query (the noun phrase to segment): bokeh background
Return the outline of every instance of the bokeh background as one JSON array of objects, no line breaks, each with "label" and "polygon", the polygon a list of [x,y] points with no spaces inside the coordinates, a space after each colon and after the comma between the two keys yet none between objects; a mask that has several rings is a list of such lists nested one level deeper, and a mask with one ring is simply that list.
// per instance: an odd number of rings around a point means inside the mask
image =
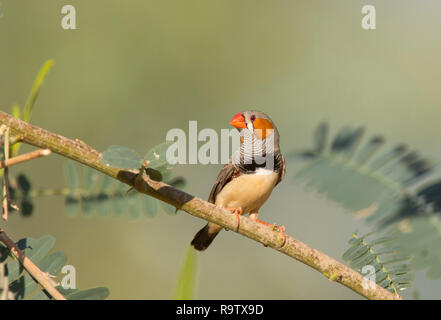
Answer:
[{"label": "bokeh background", "polygon": [[[436,0],[345,1],[240,0],[92,1],[2,0],[0,8],[0,109],[9,111],[14,103],[24,104],[34,78],[45,59],[54,58],[55,64],[46,79],[33,113],[33,124],[69,137],[82,139],[100,151],[116,143],[143,152],[163,141],[168,130],[174,128],[188,129],[188,120],[197,120],[199,128],[228,129],[228,122],[235,113],[250,108],[260,109],[272,117],[281,132],[281,149],[286,152],[310,146],[313,130],[320,121],[327,120],[334,131],[346,124],[366,126],[368,134],[382,133],[392,142],[406,142],[434,161],[441,160],[440,138],[441,98],[439,87],[441,76],[440,52],[441,2]],[[50,234],[57,238],[56,248],[68,254],[68,262],[77,268],[77,287],[109,286],[113,299],[167,299],[172,297],[181,262],[189,242],[204,222],[185,213],[172,216],[162,213],[157,218],[99,217],[66,217],[63,197],[37,198],[35,212],[30,218],[13,215],[5,228],[13,239]],[[315,271],[287,257],[231,232],[223,232],[206,252],[199,254],[196,299],[355,299],[361,298],[346,288],[328,281]],[[289,234],[340,260],[352,232],[365,227],[340,207],[293,181],[293,170],[288,166],[286,179],[276,190],[261,211],[262,220],[285,225]],[[34,188],[64,187],[63,157],[53,155],[12,169],[14,173],[24,172],[32,179]],[[180,165],[175,172],[187,178],[186,192],[206,198],[221,165]],[[424,298],[441,298],[441,281],[427,280],[423,272],[418,272],[413,287],[405,294],[409,299],[416,288]],[[376,5],[378,29],[370,31],[361,29],[361,7],[366,4]],[[66,4],[75,5],[78,30],[62,30],[61,25],[61,7]]]}]

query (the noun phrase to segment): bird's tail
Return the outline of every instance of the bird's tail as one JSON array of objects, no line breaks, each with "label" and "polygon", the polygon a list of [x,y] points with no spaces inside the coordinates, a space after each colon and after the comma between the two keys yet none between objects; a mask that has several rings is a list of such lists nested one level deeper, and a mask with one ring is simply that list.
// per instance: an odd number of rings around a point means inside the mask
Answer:
[{"label": "bird's tail", "polygon": [[194,238],[191,243],[192,246],[197,250],[202,251],[208,248],[209,244],[210,245],[217,235],[222,229],[222,227],[212,223],[207,223],[207,225],[200,230],[194,237]]}]

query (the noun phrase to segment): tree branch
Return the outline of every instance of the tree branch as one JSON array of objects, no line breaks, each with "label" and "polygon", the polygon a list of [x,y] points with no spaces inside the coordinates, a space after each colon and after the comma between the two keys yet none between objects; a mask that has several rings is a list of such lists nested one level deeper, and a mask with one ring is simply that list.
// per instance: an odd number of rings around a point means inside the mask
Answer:
[{"label": "tree branch", "polygon": [[0,240],[10,251],[13,255],[23,266],[29,273],[54,299],[59,300],[66,300],[66,298],[54,287],[46,274],[42,271],[28,258],[24,254],[18,247],[13,240],[8,237],[4,231],[0,229]]},{"label": "tree branch", "polygon": [[0,162],[0,169],[3,168],[10,167],[17,164],[21,163],[41,157],[49,155],[52,151],[48,149],[40,149],[31,152],[14,157]]},{"label": "tree branch", "polygon": [[[46,148],[63,156],[81,163],[95,169],[128,185],[135,188],[140,192],[156,198],[190,214],[205,220],[213,222],[230,230],[235,230],[237,223],[236,217],[228,211],[182,191],[164,183],[151,180],[147,175],[138,175],[136,171],[129,171],[106,166],[101,162],[101,154],[97,151],[78,139],[72,140],[48,131],[15,118],[4,112],[0,111],[0,124],[4,124],[10,128],[13,133],[21,137],[22,141],[40,148]],[[318,271],[330,280],[340,283],[366,298],[371,299],[388,299],[395,300],[401,298],[377,285],[363,287],[363,276],[357,272],[319,251],[289,236],[284,237],[277,231],[270,227],[261,224],[246,217],[241,216],[237,233],[259,242],[291,257],[313,268]]]}]

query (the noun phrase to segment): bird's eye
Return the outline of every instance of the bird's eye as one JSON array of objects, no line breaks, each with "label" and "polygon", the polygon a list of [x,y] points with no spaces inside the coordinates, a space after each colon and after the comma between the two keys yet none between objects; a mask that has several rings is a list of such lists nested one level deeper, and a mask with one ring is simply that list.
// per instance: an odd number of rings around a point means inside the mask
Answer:
[{"label": "bird's eye", "polygon": [[251,115],[250,120],[253,121],[254,121],[256,117],[254,116],[256,115]]}]

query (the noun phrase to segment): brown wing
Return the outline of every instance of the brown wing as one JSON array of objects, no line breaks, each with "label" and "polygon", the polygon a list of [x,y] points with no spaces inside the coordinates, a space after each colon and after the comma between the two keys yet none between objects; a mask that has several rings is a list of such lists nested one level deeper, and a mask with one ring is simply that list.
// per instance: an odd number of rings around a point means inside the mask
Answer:
[{"label": "brown wing", "polygon": [[213,186],[209,196],[208,201],[209,202],[214,204],[217,196],[219,192],[223,189],[224,186],[236,176],[240,173],[232,163],[230,158],[229,163],[224,166],[219,173],[217,178]]},{"label": "brown wing", "polygon": [[284,156],[281,153],[281,160],[282,164],[280,169],[277,170],[279,175],[278,181],[277,181],[276,185],[282,181],[284,179],[286,170],[286,164]]}]

